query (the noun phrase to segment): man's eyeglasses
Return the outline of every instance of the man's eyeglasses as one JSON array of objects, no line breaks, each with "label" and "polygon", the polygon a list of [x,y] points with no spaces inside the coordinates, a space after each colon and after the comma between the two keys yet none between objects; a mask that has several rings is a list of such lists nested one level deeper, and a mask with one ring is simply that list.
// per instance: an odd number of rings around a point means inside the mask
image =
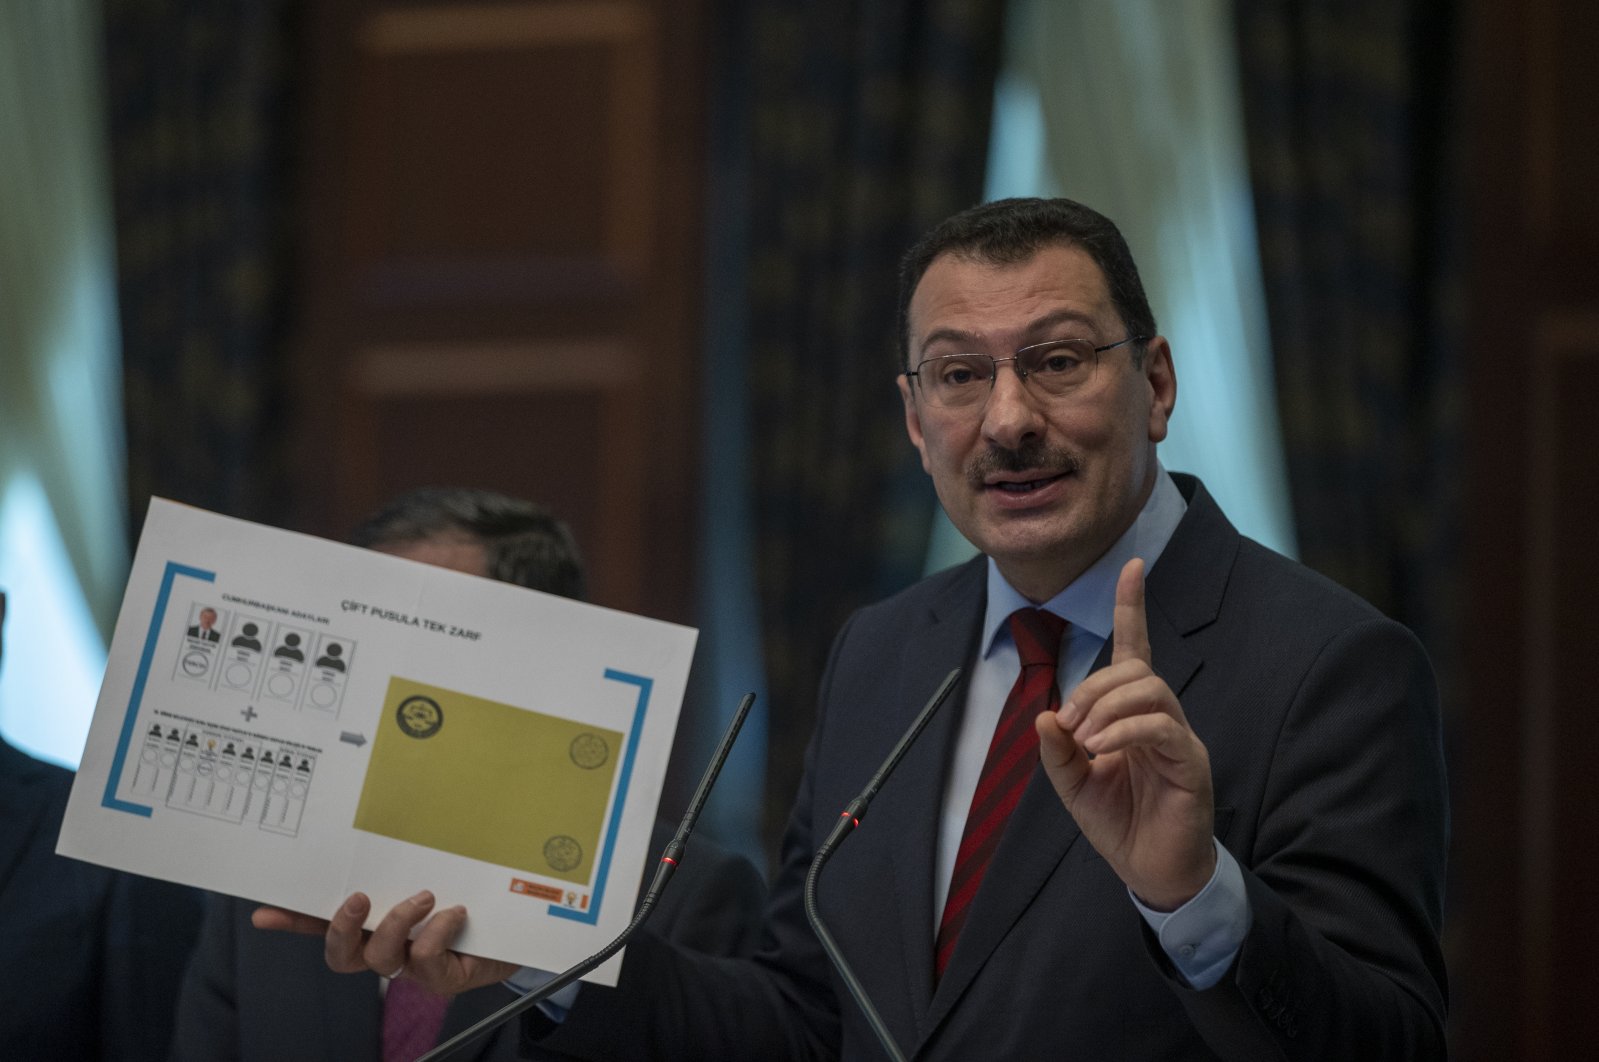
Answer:
[{"label": "man's eyeglasses", "polygon": [[1011,358],[996,358],[981,354],[954,354],[926,358],[903,375],[914,380],[929,403],[944,408],[957,409],[981,405],[992,391],[999,364],[1009,362],[1023,383],[1050,397],[1060,397],[1080,388],[1093,379],[1100,353],[1131,343],[1145,342],[1148,336],[1130,336],[1119,341],[1096,347],[1087,339],[1059,339],[1031,345],[1016,350]]}]

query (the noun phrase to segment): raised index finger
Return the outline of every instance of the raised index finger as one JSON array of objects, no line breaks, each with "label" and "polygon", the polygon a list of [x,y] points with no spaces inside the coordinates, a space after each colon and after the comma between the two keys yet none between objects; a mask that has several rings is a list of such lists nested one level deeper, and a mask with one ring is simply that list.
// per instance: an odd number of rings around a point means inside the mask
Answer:
[{"label": "raised index finger", "polygon": [[1133,558],[1124,565],[1117,584],[1113,623],[1112,663],[1135,659],[1150,665],[1151,659],[1147,628],[1144,588],[1144,561],[1140,558]]}]

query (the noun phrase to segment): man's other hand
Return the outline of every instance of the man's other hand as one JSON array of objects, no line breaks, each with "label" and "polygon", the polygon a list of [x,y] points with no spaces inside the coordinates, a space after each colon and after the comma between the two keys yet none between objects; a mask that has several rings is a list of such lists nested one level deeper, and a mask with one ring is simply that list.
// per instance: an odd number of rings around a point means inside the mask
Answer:
[{"label": "man's other hand", "polygon": [[370,933],[362,929],[372,907],[369,898],[360,892],[350,896],[330,920],[272,907],[259,907],[252,915],[252,924],[261,929],[324,935],[326,963],[336,972],[349,973],[370,970],[388,978],[403,976],[438,994],[452,995],[507,979],[519,968],[515,964],[456,952],[450,949],[466,923],[467,912],[461,905],[434,912],[435,897],[425,890],[393,907]]}]

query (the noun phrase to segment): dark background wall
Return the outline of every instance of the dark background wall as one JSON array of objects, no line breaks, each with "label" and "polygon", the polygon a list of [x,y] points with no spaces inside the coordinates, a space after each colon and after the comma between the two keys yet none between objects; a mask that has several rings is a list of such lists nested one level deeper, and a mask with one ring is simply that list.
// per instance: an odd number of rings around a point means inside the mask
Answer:
[{"label": "dark background wall", "polygon": [[1580,913],[1599,890],[1599,800],[1588,755],[1599,736],[1599,712],[1585,666],[1599,647],[1599,556],[1592,544],[1599,509],[1599,447],[1590,417],[1599,389],[1599,163],[1593,134],[1599,79],[1592,57],[1599,40],[1599,7],[1578,0],[1480,1],[1469,6],[1464,113],[1469,116],[1462,183],[1468,188],[1468,459],[1460,472],[1467,499],[1466,596],[1462,628],[1467,663],[1453,768],[1456,778],[1455,869],[1460,904],[1450,931],[1458,1003],[1457,1054],[1464,1059],[1555,1059],[1585,1057],[1599,1040],[1599,968],[1593,961],[1599,934]]},{"label": "dark background wall", "polygon": [[706,92],[704,4],[663,2],[431,5],[341,2],[307,5],[297,217],[300,258],[293,276],[293,405],[296,422],[291,519],[335,535],[384,497],[419,483],[468,482],[546,501],[572,523],[592,567],[592,594],[600,604],[690,621],[696,480],[695,454]]}]

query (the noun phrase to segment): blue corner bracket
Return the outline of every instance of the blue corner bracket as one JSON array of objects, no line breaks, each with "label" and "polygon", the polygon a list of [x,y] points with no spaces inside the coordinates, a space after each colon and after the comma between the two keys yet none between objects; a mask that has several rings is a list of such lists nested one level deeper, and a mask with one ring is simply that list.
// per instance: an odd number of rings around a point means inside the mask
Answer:
[{"label": "blue corner bracket", "polygon": [[128,705],[122,725],[102,801],[102,807],[150,818],[154,810],[149,806],[118,799],[116,795],[127,754],[132,742],[135,726],[175,579],[185,577],[207,582],[215,582],[215,573],[169,561],[163,575]]},{"label": "blue corner bracket", "polygon": [[638,688],[637,701],[615,797],[595,877],[591,901],[587,910],[579,910],[553,905],[548,909],[550,915],[592,925],[598,922],[619,828],[653,685],[653,679],[606,668],[604,679],[633,685]]}]

